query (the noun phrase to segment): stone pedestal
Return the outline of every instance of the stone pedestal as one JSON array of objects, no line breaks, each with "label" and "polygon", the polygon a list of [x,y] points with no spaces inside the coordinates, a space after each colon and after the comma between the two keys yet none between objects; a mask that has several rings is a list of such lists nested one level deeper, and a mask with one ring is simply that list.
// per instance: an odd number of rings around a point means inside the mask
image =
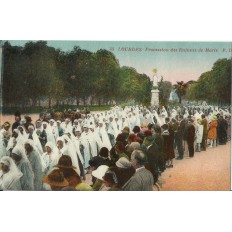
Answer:
[{"label": "stone pedestal", "polygon": [[159,92],[161,92],[157,89],[152,89],[154,90],[151,90],[152,95],[151,98],[151,106],[159,106]]}]

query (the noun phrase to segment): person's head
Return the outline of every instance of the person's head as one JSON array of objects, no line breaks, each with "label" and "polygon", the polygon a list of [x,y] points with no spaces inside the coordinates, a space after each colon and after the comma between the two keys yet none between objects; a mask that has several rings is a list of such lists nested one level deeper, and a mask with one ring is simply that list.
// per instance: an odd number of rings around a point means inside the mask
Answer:
[{"label": "person's head", "polygon": [[68,182],[64,177],[64,175],[62,171],[58,169],[54,169],[56,170],[50,171],[52,172],[47,175],[49,176],[45,176],[43,179],[43,182],[48,184],[50,185],[52,190],[54,191],[58,191],[65,187],[66,187],[70,184]]},{"label": "person's head", "polygon": [[118,184],[118,180],[116,175],[114,171],[108,170],[102,178],[103,178],[103,181],[106,187],[112,187]]},{"label": "person's head", "polygon": [[116,165],[118,168],[127,169],[125,168],[130,168],[131,167],[131,163],[130,162],[127,158],[123,157],[122,157],[119,159],[118,160],[116,163]]},{"label": "person's head", "polygon": [[134,126],[134,127],[132,131],[136,134],[140,132],[140,127],[138,126]]},{"label": "person's head", "polygon": [[104,158],[108,158],[109,156],[109,152],[108,148],[104,147],[103,146],[100,150],[99,155]]},{"label": "person's head", "polygon": [[85,133],[88,133],[89,129],[87,125],[84,125],[83,128]]},{"label": "person's head", "polygon": [[50,119],[49,123],[51,127],[52,126],[54,125],[54,119]]},{"label": "person's head", "polygon": [[17,126],[19,127],[17,128],[22,135],[24,131],[24,128],[21,126]]},{"label": "person's head", "polygon": [[51,154],[53,149],[53,144],[51,142],[47,142],[45,145],[45,149],[48,154]]},{"label": "person's head", "polygon": [[15,147],[12,151],[12,159],[16,162],[14,163],[18,163],[22,158],[22,151],[17,147]]},{"label": "person's head", "polygon": [[72,177],[70,176],[75,176],[75,185],[79,184],[80,182],[81,184],[81,179],[79,175],[76,171],[76,166],[75,168],[72,164],[72,160],[71,157],[67,155],[62,155],[64,156],[61,156],[59,160],[57,165],[53,166],[59,168],[63,173],[65,178]]},{"label": "person's head", "polygon": [[198,125],[199,123],[200,125],[202,121],[199,117],[197,120]]},{"label": "person's head", "polygon": [[117,142],[115,146],[115,150],[118,154],[126,152],[125,151],[125,147],[123,143],[119,141],[120,142]]},{"label": "person's head", "polygon": [[203,120],[205,118],[205,114],[202,114],[201,117]]},{"label": "person's head", "polygon": [[124,143],[126,138],[125,134],[123,133],[119,133],[121,134],[118,134],[116,138],[116,142],[120,142]]},{"label": "person's head", "polygon": [[141,146],[139,142],[133,142],[127,146],[127,150],[130,154],[131,153],[135,150],[137,150],[141,148]]},{"label": "person's head", "polygon": [[34,129],[34,127],[33,126],[29,126],[28,129],[28,131],[31,135],[33,133]]},{"label": "person's head", "polygon": [[18,136],[18,130],[16,129],[14,129],[12,133],[12,137],[17,138]]},{"label": "person's head", "polygon": [[24,146],[26,153],[28,154],[33,151],[33,140],[27,140]]},{"label": "person's head", "polygon": [[136,140],[136,135],[134,134],[130,134],[127,139],[129,143],[135,142]]},{"label": "person's head", "polygon": [[7,131],[8,131],[11,125],[9,122],[6,122],[3,124],[3,128]]},{"label": "person's head", "polygon": [[62,149],[64,145],[64,143],[63,139],[59,138],[57,140],[57,147],[58,149]]},{"label": "person's head", "polygon": [[140,167],[144,166],[144,165],[146,161],[146,159],[144,153],[140,150],[136,150],[132,152],[131,157],[131,165],[132,165],[134,169],[136,169]]},{"label": "person's head", "polygon": [[61,122],[62,121],[58,120],[55,122],[57,123],[57,127],[60,127],[61,123]]},{"label": "person's head", "polygon": [[59,168],[63,173],[65,178],[72,177],[70,176],[75,176],[75,185],[79,184],[80,182],[81,184],[81,179],[79,175],[76,171],[76,166],[75,168],[72,164],[72,160],[71,157],[67,155],[62,155],[64,156],[61,156],[59,160],[57,165],[53,166]]},{"label": "person's head", "polygon": [[193,125],[194,121],[193,119],[189,119],[188,122],[189,125]]},{"label": "person's head", "polygon": [[21,113],[18,111],[16,111],[15,114],[15,121],[18,122],[21,120]]},{"label": "person's head", "polygon": [[36,121],[35,126],[37,127],[35,128],[40,128],[42,124],[42,122],[40,121]]},{"label": "person's head", "polygon": [[[3,157],[0,162],[2,172],[5,174],[9,172],[10,170],[10,163],[8,159],[4,159],[6,158],[4,157]],[[8,158],[10,157],[5,157],[7,158]]]},{"label": "person's head", "polygon": [[103,126],[103,121],[101,119],[98,123],[98,124],[101,129]]},{"label": "person's head", "polygon": [[32,121],[31,117],[27,115],[24,116],[24,117],[27,123],[31,123]]},{"label": "person's head", "polygon": [[79,125],[78,124],[78,119],[75,119],[73,123],[74,123],[75,126]]},{"label": "person's head", "polygon": [[66,134],[64,134],[63,137],[64,142],[67,146],[70,141],[70,139],[68,135]]},{"label": "person's head", "polygon": [[149,137],[152,136],[152,131],[151,130],[148,130],[144,131],[144,133],[145,137]]},{"label": "person's head", "polygon": [[43,128],[45,131],[47,127],[47,123],[45,121],[43,124],[42,122]]},{"label": "person's head", "polygon": [[101,164],[101,160],[100,162],[99,157],[96,156],[94,157],[89,160],[89,164],[92,171],[97,169]]},{"label": "person's head", "polygon": [[81,135],[81,128],[79,128],[75,130],[75,136],[80,137]]},{"label": "person's head", "polygon": [[147,125],[147,128],[150,130],[152,130],[152,129],[154,126],[154,124],[150,123]]},{"label": "person's head", "polygon": [[71,119],[67,118],[66,117],[65,122],[66,125],[69,124],[70,120]]}]

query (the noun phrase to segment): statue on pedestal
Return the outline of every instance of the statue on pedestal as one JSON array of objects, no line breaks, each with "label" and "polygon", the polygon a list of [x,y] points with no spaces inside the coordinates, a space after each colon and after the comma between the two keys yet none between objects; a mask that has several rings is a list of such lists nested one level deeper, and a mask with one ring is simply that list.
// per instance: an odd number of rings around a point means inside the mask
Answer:
[{"label": "statue on pedestal", "polygon": [[151,71],[153,71],[153,75],[152,79],[153,83],[153,87],[158,88],[158,81],[159,83],[161,79],[158,77],[157,76],[157,69],[156,68]]},{"label": "statue on pedestal", "polygon": [[152,79],[153,83],[153,89],[151,91],[151,106],[157,106],[158,108],[159,104],[159,93],[160,91],[158,89],[158,82],[160,82],[160,78],[158,78],[156,74],[157,74],[157,69],[154,69],[152,70],[154,74],[153,75]]}]

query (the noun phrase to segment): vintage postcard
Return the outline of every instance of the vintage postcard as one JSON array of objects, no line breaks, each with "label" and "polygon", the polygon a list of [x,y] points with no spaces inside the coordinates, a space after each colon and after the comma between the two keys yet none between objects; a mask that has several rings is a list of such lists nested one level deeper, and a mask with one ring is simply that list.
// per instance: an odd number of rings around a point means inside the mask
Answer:
[{"label": "vintage postcard", "polygon": [[35,41],[23,40],[1,40],[0,45],[0,120],[0,190],[33,191],[63,190],[74,191],[176,191],[231,190],[231,82],[232,42],[182,42],[142,41],[77,41],[39,40]]}]

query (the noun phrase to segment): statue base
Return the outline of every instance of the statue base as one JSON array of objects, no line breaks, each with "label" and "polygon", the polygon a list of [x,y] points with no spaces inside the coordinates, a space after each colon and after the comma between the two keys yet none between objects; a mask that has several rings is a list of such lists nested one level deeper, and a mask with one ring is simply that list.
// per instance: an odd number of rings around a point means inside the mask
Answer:
[{"label": "statue base", "polygon": [[152,95],[151,98],[151,106],[158,106],[159,108],[159,92],[161,92],[157,89],[152,89],[154,90],[151,90]]}]

